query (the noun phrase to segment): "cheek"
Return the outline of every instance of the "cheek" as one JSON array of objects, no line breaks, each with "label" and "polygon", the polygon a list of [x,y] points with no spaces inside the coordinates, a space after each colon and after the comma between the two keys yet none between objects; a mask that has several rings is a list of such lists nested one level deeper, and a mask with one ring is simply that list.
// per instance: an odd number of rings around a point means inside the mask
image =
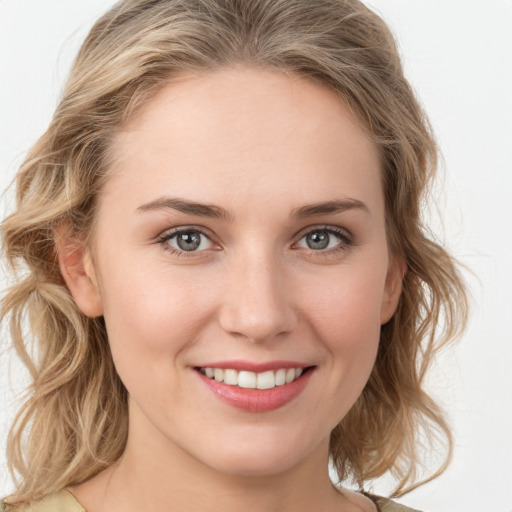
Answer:
[{"label": "cheek", "polygon": [[199,278],[180,279],[180,274],[163,270],[154,265],[149,268],[142,264],[136,265],[130,263],[131,272],[123,272],[122,267],[112,268],[103,282],[104,315],[113,356],[120,376],[139,374],[158,376],[161,372],[163,378],[173,373],[175,360],[183,349],[195,341],[209,319],[208,306],[212,301],[207,289],[199,284]]},{"label": "cheek", "polygon": [[125,273],[112,271],[105,283],[105,309],[104,314],[112,355],[116,369],[133,402],[152,419],[157,410],[164,425],[173,425],[176,420],[171,411],[183,408],[183,394],[179,391],[183,384],[183,362],[188,348],[196,342],[208,321],[208,308],[211,297],[193,280],[181,281],[178,275],[171,275],[160,268],[144,269],[141,265],[138,272]]},{"label": "cheek", "polygon": [[367,331],[375,333],[380,331],[380,317],[385,277],[384,272],[364,266],[360,268],[348,268],[331,274],[321,281],[317,281],[314,287],[308,286],[309,293],[303,297],[305,311],[309,311],[313,321],[319,326],[330,332],[333,336],[339,335],[357,340]]},{"label": "cheek", "polygon": [[314,287],[308,297],[304,297],[309,322],[315,330],[315,337],[322,341],[323,347],[331,355],[330,360],[333,367],[333,379],[341,379],[352,382],[355,394],[360,392],[370,373],[374,363],[379,343],[381,326],[380,318],[383,284],[382,272],[372,272],[364,269],[358,270],[353,268],[345,274],[341,272],[339,276],[331,276],[328,286]]}]

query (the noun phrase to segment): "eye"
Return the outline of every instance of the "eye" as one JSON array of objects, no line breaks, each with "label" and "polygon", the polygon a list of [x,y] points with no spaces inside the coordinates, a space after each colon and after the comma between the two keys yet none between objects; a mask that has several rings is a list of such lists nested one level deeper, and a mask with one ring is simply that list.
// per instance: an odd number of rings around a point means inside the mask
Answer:
[{"label": "eye", "polygon": [[334,249],[342,249],[346,246],[351,244],[351,238],[349,234],[343,230],[339,229],[324,227],[326,228],[316,228],[304,234],[296,245],[296,247],[308,249],[315,251],[324,251]]},{"label": "eye", "polygon": [[197,229],[192,229],[187,229],[173,230],[173,232],[165,234],[161,237],[160,242],[169,245],[168,249],[178,252],[200,252],[211,248],[215,245],[204,233]]}]

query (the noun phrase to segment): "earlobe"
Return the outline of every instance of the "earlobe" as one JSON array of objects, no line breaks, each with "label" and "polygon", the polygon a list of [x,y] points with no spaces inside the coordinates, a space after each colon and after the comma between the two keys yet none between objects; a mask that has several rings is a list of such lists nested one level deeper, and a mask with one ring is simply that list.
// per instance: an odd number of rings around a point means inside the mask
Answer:
[{"label": "earlobe", "polygon": [[81,240],[66,233],[65,227],[56,231],[55,238],[58,264],[62,275],[67,286],[70,291],[77,306],[84,315],[93,318],[103,315],[103,308],[96,275],[89,249],[85,247]]},{"label": "earlobe", "polygon": [[380,322],[382,326],[389,321],[395,313],[402,291],[402,284],[406,271],[406,265],[402,258],[395,257],[390,262],[387,273],[383,297],[382,301]]}]

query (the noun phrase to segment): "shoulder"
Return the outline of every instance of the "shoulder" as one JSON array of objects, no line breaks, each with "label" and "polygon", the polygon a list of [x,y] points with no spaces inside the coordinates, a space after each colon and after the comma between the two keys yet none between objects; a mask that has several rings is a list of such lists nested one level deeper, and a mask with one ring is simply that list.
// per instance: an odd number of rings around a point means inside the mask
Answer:
[{"label": "shoulder", "polygon": [[[80,505],[72,494],[68,490],[63,490],[50,495],[14,510],[17,512],[86,512],[84,508]],[[0,510],[10,510],[3,505]]]},{"label": "shoulder", "polygon": [[380,512],[420,512],[419,510],[413,509],[401,504],[395,502],[390,499],[371,495],[366,495],[369,497],[376,503]]}]

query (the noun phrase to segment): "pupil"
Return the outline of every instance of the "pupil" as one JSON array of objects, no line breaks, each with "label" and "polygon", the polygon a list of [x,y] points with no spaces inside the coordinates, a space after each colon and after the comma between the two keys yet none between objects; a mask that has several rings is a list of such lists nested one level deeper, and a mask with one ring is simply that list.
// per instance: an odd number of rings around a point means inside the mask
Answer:
[{"label": "pupil", "polygon": [[329,244],[329,234],[324,231],[318,231],[308,234],[306,238],[308,247],[312,249],[325,249]]},{"label": "pupil", "polygon": [[185,251],[192,251],[198,248],[201,242],[200,235],[198,232],[190,231],[191,232],[180,233],[177,238],[177,243],[180,248]]}]

